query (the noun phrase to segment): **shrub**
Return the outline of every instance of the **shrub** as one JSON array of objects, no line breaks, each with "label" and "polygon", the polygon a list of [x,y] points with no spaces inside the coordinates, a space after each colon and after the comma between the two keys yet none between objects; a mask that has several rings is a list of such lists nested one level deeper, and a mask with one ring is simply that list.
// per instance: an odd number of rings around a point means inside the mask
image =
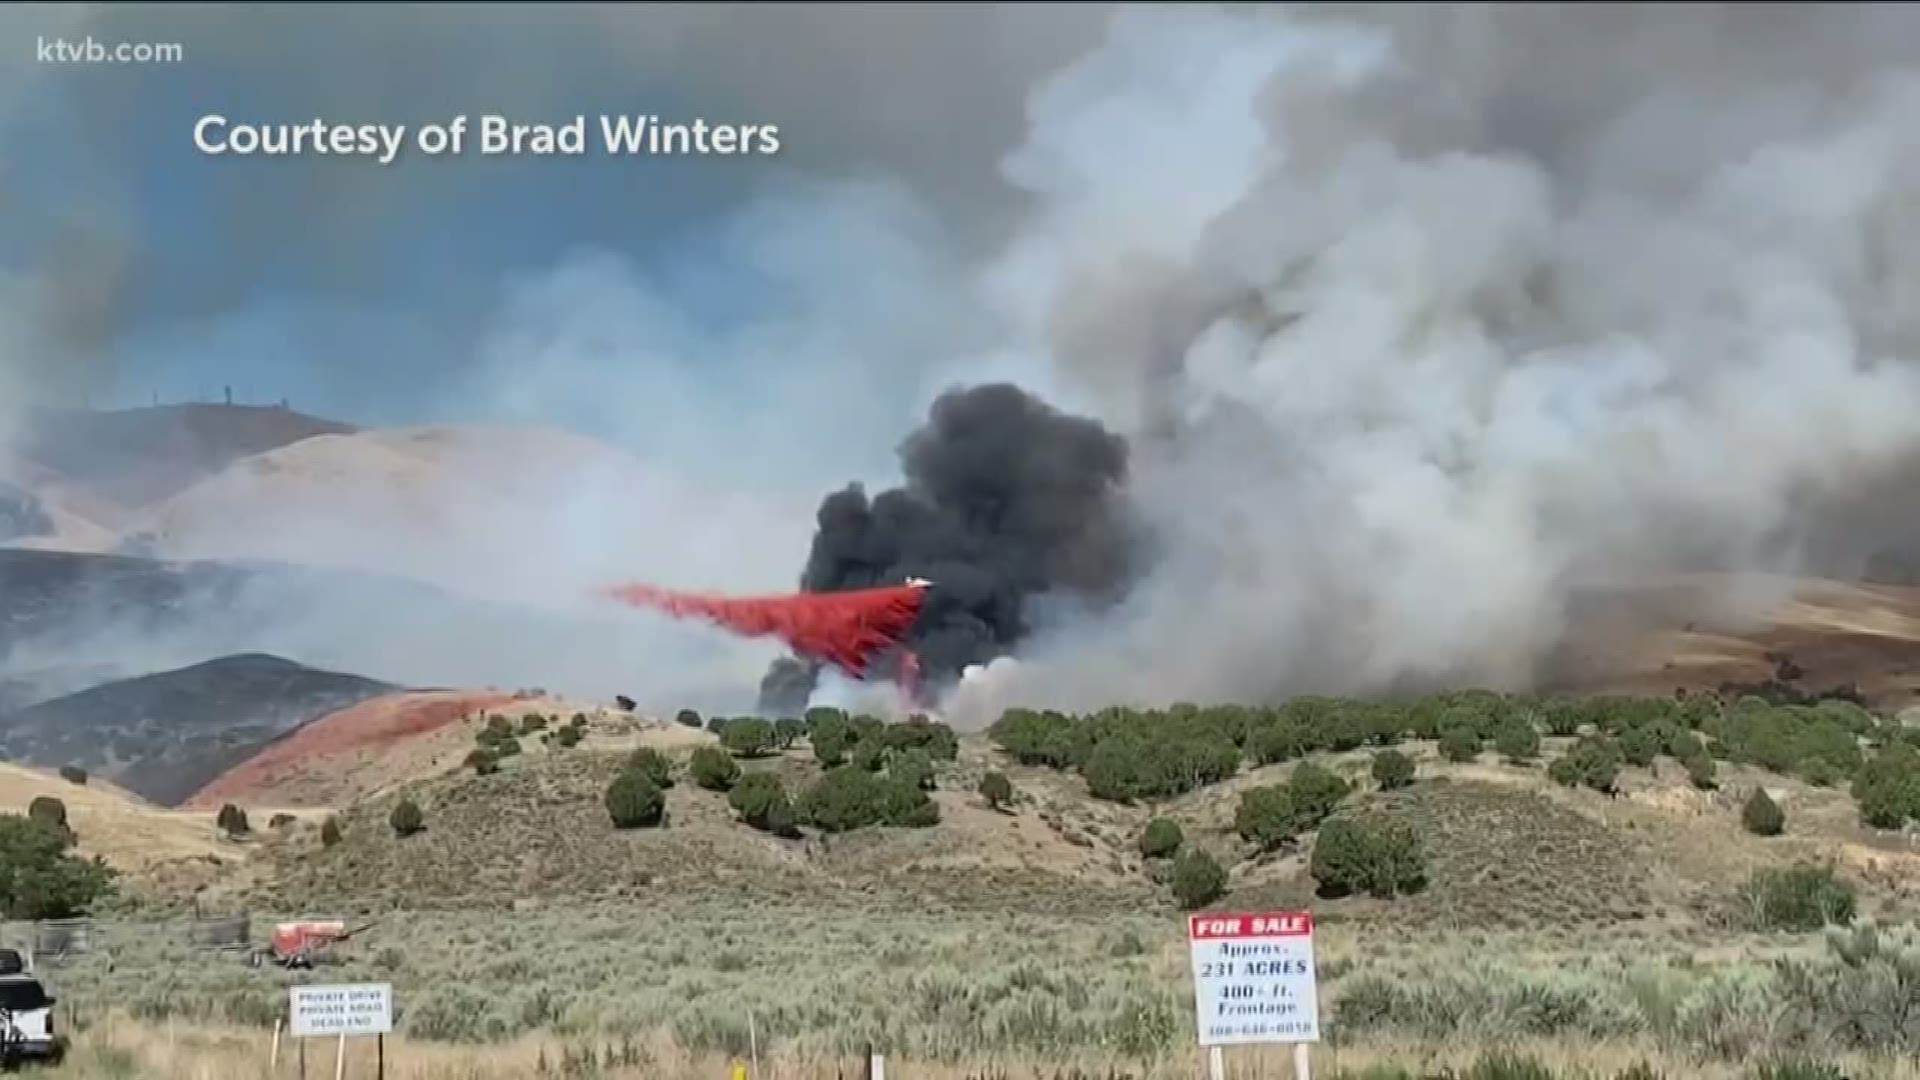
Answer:
[{"label": "shrub", "polygon": [[582,728],[569,725],[560,728],[552,733],[552,743],[562,748],[571,748],[577,745],[583,738]]},{"label": "shrub", "polygon": [[1394,790],[1408,786],[1413,780],[1416,771],[1414,762],[1407,755],[1396,750],[1385,750],[1373,755],[1371,774],[1382,790]]},{"label": "shrub", "polygon": [[826,832],[843,832],[874,825],[921,827],[937,824],[939,817],[938,807],[918,788],[850,766],[843,766],[826,773],[808,789],[802,801],[803,818]]},{"label": "shrub", "polygon": [[917,749],[923,751],[931,761],[953,761],[958,755],[958,738],[947,724],[933,722],[924,717],[916,716],[904,722],[888,726],[878,733],[878,738],[886,747],[896,750]]},{"label": "shrub", "polygon": [[490,775],[498,771],[499,765],[498,758],[487,749],[477,748],[468,753],[463,764],[472,769],[476,775]]},{"label": "shrub", "polygon": [[775,744],[774,726],[764,719],[753,717],[743,717],[728,723],[720,734],[721,744],[736,756],[747,758],[761,757],[773,751]]},{"label": "shrub", "polygon": [[229,803],[221,807],[216,816],[216,825],[222,832],[231,837],[244,836],[251,832],[250,824],[244,811],[236,805]]},{"label": "shrub", "polygon": [[699,729],[703,727],[703,719],[697,711],[690,708],[682,708],[675,714],[675,722],[682,726],[694,729]]},{"label": "shrub", "polygon": [[816,706],[807,710],[800,720],[810,736],[823,727],[830,727],[836,723],[843,725],[847,723],[849,717],[843,710],[826,706]]},{"label": "shrub", "polygon": [[1061,713],[1014,709],[1008,711],[989,728],[989,737],[1000,747],[1024,765],[1041,765],[1062,770],[1078,766],[1087,747],[1085,725]]},{"label": "shrub", "polygon": [[29,920],[67,918],[84,914],[98,901],[112,894],[114,873],[101,859],[82,860],[67,853],[68,838],[45,821],[17,814],[0,814],[0,906],[7,918]]},{"label": "shrub", "polygon": [[403,797],[393,808],[389,816],[389,824],[396,836],[403,838],[416,834],[424,828],[424,821],[421,809],[411,798]]},{"label": "shrub", "polygon": [[320,839],[323,846],[329,848],[339,843],[342,838],[341,828],[336,818],[330,816],[323,822],[320,832]]},{"label": "shrub", "polygon": [[1613,791],[1621,763],[1620,752],[1613,742],[1603,736],[1586,736],[1549,766],[1548,774],[1551,779],[1566,786],[1587,786],[1597,791],[1608,792]]},{"label": "shrub", "polygon": [[1300,830],[1300,814],[1288,785],[1270,785],[1243,790],[1235,813],[1234,824],[1236,832],[1244,839],[1255,844],[1263,851],[1270,851],[1295,838]]},{"label": "shrub", "polygon": [[546,716],[536,713],[530,713],[523,717],[518,733],[523,736],[546,730],[550,723]]},{"label": "shrub", "polygon": [[888,774],[902,783],[908,784],[921,790],[932,790],[936,787],[933,764],[926,751],[916,748],[895,752],[890,756],[887,767]]},{"label": "shrub", "polygon": [[706,725],[706,730],[711,733],[717,735],[722,735],[729,722],[727,718],[716,716],[708,719]]},{"label": "shrub", "polygon": [[1157,817],[1148,822],[1141,836],[1139,845],[1141,853],[1148,858],[1163,858],[1172,856],[1181,848],[1184,838],[1180,825],[1173,818]]},{"label": "shrub", "polygon": [[1852,920],[1855,908],[1854,894],[1848,886],[1836,878],[1831,869],[1819,866],[1757,871],[1742,888],[1740,896],[1748,924],[1754,929],[1805,932],[1818,930],[1829,924],[1844,926]]},{"label": "shrub", "polygon": [[919,828],[930,827],[940,822],[939,806],[931,800],[923,789],[889,778],[879,780],[879,824],[896,827]]},{"label": "shrub", "polygon": [[1900,829],[1909,818],[1920,817],[1920,752],[1907,742],[1896,742],[1888,745],[1863,764],[1852,781],[1852,793],[1859,804],[1863,821],[1875,828]]},{"label": "shrub", "polygon": [[605,805],[614,826],[619,829],[627,829],[658,826],[664,817],[664,796],[660,788],[643,771],[627,770],[618,775],[610,784],[605,793]]},{"label": "shrub", "polygon": [[741,820],[756,829],[789,838],[799,835],[792,806],[787,793],[777,776],[768,772],[755,772],[746,775],[732,791],[728,803],[740,816]]},{"label": "shrub", "polygon": [[1538,731],[1530,720],[1516,716],[1502,723],[1495,736],[1495,750],[1509,761],[1516,764],[1531,761],[1538,755],[1541,743]]},{"label": "shrub", "polygon": [[886,727],[885,721],[871,715],[861,714],[852,717],[849,722],[853,741],[857,743],[867,741],[879,741],[883,739]]},{"label": "shrub", "polygon": [[1667,754],[1684,763],[1694,757],[1707,757],[1705,745],[1694,732],[1681,728],[1675,728],[1670,732],[1665,744]]},{"label": "shrub", "polygon": [[843,763],[852,741],[852,731],[846,715],[838,709],[809,709],[807,721],[809,725],[809,739],[815,758],[823,767],[834,768]]},{"label": "shrub", "polygon": [[517,738],[509,736],[492,740],[485,747],[495,758],[502,759],[518,755],[522,752],[522,747]]},{"label": "shrub", "polygon": [[1816,761],[1815,773],[1835,778],[1855,775],[1862,765],[1858,736],[1870,730],[1871,722],[1846,705],[1776,706],[1760,697],[1743,698],[1714,724],[1712,732],[1734,760],[1750,763],[1780,774],[1804,773]]},{"label": "shrub", "polygon": [[1856,796],[1863,823],[1878,829],[1901,829],[1910,813],[1908,800],[1903,792],[1893,785],[1881,784],[1862,789]]},{"label": "shrub", "polygon": [[1621,754],[1627,763],[1637,767],[1645,767],[1652,764],[1662,748],[1663,742],[1661,736],[1649,726],[1635,726],[1626,729],[1619,734],[1618,743]]},{"label": "shrub", "polygon": [[495,714],[488,717],[478,738],[493,740],[512,737],[515,732],[515,726],[507,716]]},{"label": "shrub", "polygon": [[1747,831],[1757,836],[1777,836],[1783,832],[1785,821],[1784,814],[1763,787],[1756,787],[1744,805],[1742,812],[1742,823]]},{"label": "shrub", "polygon": [[704,789],[715,791],[729,791],[740,778],[741,770],[730,754],[716,747],[706,746],[695,750],[689,759],[689,773],[695,784]]},{"label": "shrub", "polygon": [[42,795],[31,800],[28,809],[28,817],[42,823],[63,834],[67,832],[68,824],[67,810],[63,802],[58,798]]},{"label": "shrub", "polygon": [[1682,759],[1691,785],[1699,790],[1712,790],[1716,785],[1715,779],[1716,767],[1714,761],[1704,752]]},{"label": "shrub", "polygon": [[1255,759],[1263,764],[1271,764],[1300,758],[1313,749],[1315,740],[1311,731],[1296,719],[1283,716],[1259,730],[1250,738],[1250,748]]},{"label": "shrub", "polygon": [[1311,762],[1306,762],[1296,766],[1287,783],[1287,789],[1298,817],[1299,829],[1311,829],[1334,811],[1340,802],[1351,791],[1351,785],[1328,769]]},{"label": "shrub", "polygon": [[67,765],[60,768],[59,774],[63,779],[70,783],[83,786],[88,782],[89,776],[87,770],[76,765]]},{"label": "shrub", "polygon": [[868,772],[880,772],[887,762],[887,751],[881,740],[868,738],[857,741],[852,747],[850,755],[850,762],[853,767]]},{"label": "shrub", "polygon": [[1545,726],[1549,734],[1558,737],[1570,737],[1578,734],[1581,726],[1585,722],[1583,711],[1577,702],[1561,699],[1556,699],[1545,703],[1541,711]]},{"label": "shrub", "polygon": [[806,732],[805,724],[797,718],[784,717],[775,721],[774,727],[775,743],[783,751],[791,748]]},{"label": "shrub", "polygon": [[1010,779],[1003,773],[998,771],[990,771],[982,777],[979,786],[979,793],[992,809],[999,810],[1011,802],[1015,796]]},{"label": "shrub", "polygon": [[626,760],[625,770],[641,772],[657,787],[664,790],[673,786],[671,761],[659,751],[649,747],[642,747],[633,751]]},{"label": "shrub", "polygon": [[1341,896],[1360,891],[1382,899],[1418,891],[1425,885],[1427,869],[1426,856],[1421,841],[1410,823],[1381,813],[1335,818],[1323,824],[1314,843],[1308,869],[1326,896]]},{"label": "shrub", "polygon": [[1461,763],[1472,761],[1482,750],[1480,735],[1471,727],[1461,724],[1457,724],[1444,730],[1439,741],[1439,750],[1443,757],[1452,762]]},{"label": "shrub", "polygon": [[281,830],[293,824],[296,819],[293,815],[285,813],[278,813],[273,815],[269,822],[270,829]]},{"label": "shrub", "polygon": [[1188,848],[1175,860],[1171,880],[1171,890],[1176,901],[1182,909],[1193,910],[1203,907],[1224,895],[1228,881],[1226,871],[1206,852],[1197,848]]}]

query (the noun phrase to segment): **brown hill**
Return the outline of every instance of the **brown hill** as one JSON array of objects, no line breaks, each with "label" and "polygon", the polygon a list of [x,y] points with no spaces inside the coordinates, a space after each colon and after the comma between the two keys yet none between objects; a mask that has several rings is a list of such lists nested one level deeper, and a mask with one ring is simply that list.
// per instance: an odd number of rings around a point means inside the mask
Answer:
[{"label": "brown hill", "polygon": [[[350,808],[340,816],[346,843],[324,848],[309,828],[275,837],[251,863],[251,902],[281,909],[360,907],[518,907],[599,900],[877,906],[933,910],[1171,911],[1170,895],[1136,845],[1147,819],[1167,815],[1232,870],[1227,905],[1312,905],[1334,920],[1468,928],[1649,926],[1668,931],[1707,931],[1724,919],[1736,888],[1757,868],[1813,859],[1836,861],[1873,912],[1901,918],[1920,908],[1920,852],[1896,835],[1864,832],[1847,793],[1728,765],[1715,792],[1695,791],[1676,766],[1626,770],[1619,798],[1551,784],[1542,764],[1448,763],[1428,743],[1405,744],[1420,768],[1412,788],[1380,793],[1368,778],[1368,752],[1314,757],[1356,783],[1349,805],[1381,807],[1417,819],[1433,858],[1430,887],[1414,898],[1317,900],[1299,848],[1262,856],[1235,833],[1234,813],[1241,790],[1284,781],[1294,765],[1251,767],[1229,782],[1153,804],[1124,805],[1092,800],[1077,775],[1014,765],[978,737],[939,776],[940,823],[929,828],[879,828],[794,840],[777,839],[736,822],[723,794],[699,789],[683,775],[669,790],[665,827],[619,831],[609,823],[602,796],[627,752],[602,745],[509,758],[493,776],[455,770],[403,789],[425,811],[426,833],[399,839],[386,823],[398,789]],[[1788,814],[1787,835],[1761,839],[1742,830],[1739,807],[1754,786],[1765,786]],[[775,771],[797,792],[820,774],[804,749],[742,767]],[[973,791],[989,767],[1007,771],[1018,794],[1006,812],[990,811]],[[1549,759],[1569,741],[1549,739]]]},{"label": "brown hill", "polygon": [[0,715],[0,752],[14,760],[51,769],[74,763],[163,805],[174,805],[229,767],[311,720],[391,689],[387,684],[347,674],[318,670],[273,656],[252,654],[223,657],[182,668],[106,683]]},{"label": "brown hill", "polygon": [[208,808],[227,802],[311,807],[348,804],[399,782],[416,779],[460,761],[472,738],[464,722],[485,715],[502,715],[516,720],[530,712],[557,712],[558,704],[528,693],[442,690],[394,693],[367,700],[309,723],[217,776],[185,801],[186,806]]},{"label": "brown hill", "polygon": [[111,516],[113,507],[137,510],[165,499],[248,455],[269,451],[317,435],[352,431],[351,426],[278,407],[210,404],[184,404],[114,411],[54,409],[35,411],[28,416],[10,449],[36,486],[58,486],[80,516]]},{"label": "brown hill", "polygon": [[23,814],[34,799],[46,795],[60,800],[67,808],[68,820],[76,835],[76,848],[83,856],[99,855],[116,868],[142,873],[166,863],[232,856],[235,847],[218,839],[211,814],[161,809],[104,779],[89,777],[85,784],[74,784],[54,774],[9,763],[0,763],[0,811]]},{"label": "brown hill", "polygon": [[1629,587],[1583,594],[1571,615],[1569,633],[1541,672],[1547,687],[1574,693],[1636,693],[1653,694],[1716,689],[1728,683],[1750,686],[1780,684],[1780,689],[1807,693],[1849,689],[1874,706],[1894,711],[1920,701],[1920,588],[1742,575],[1700,575]]}]

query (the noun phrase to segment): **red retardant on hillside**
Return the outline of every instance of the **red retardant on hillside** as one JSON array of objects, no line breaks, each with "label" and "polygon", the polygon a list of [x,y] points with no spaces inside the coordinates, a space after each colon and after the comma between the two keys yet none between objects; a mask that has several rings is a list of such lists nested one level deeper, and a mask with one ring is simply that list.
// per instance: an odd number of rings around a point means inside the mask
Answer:
[{"label": "red retardant on hillside", "polygon": [[606,594],[629,605],[657,610],[676,617],[704,619],[745,637],[777,636],[800,656],[832,664],[856,677],[864,677],[873,659],[903,642],[922,610],[926,586],[918,584],[832,592],[744,598],[732,598],[674,591],[636,583],[611,587]]}]

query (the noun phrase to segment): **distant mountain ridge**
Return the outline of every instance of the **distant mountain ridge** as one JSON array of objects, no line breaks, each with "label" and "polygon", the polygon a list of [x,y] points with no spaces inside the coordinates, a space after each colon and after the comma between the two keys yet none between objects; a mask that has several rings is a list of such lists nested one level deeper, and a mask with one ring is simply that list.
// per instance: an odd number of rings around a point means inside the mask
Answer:
[{"label": "distant mountain ridge", "polygon": [[354,675],[320,670],[267,654],[240,654],[149,675],[107,683],[0,715],[0,756],[44,769],[76,764],[160,805],[175,805],[223,771],[312,720],[396,689],[393,685]]},{"label": "distant mountain ridge", "polygon": [[161,501],[244,457],[278,448],[317,435],[357,431],[352,425],[295,412],[284,407],[217,404],[181,404],[109,411],[78,409],[38,409],[28,412],[9,449],[11,454],[78,484],[122,507],[135,509]]}]

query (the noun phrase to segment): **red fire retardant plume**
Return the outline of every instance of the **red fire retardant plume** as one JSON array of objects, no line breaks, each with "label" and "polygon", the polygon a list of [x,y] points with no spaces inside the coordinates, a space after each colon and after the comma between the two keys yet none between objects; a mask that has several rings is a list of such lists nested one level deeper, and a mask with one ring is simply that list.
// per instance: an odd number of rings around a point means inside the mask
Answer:
[{"label": "red fire retardant plume", "polygon": [[[704,619],[746,637],[777,636],[799,655],[832,664],[856,677],[864,677],[874,657],[902,643],[920,613],[925,598],[925,586],[910,585],[832,592],[746,598],[731,598],[673,591],[636,583],[610,587],[608,595],[627,604],[661,611],[674,617]],[[917,676],[918,665],[909,657],[909,676]]]}]

